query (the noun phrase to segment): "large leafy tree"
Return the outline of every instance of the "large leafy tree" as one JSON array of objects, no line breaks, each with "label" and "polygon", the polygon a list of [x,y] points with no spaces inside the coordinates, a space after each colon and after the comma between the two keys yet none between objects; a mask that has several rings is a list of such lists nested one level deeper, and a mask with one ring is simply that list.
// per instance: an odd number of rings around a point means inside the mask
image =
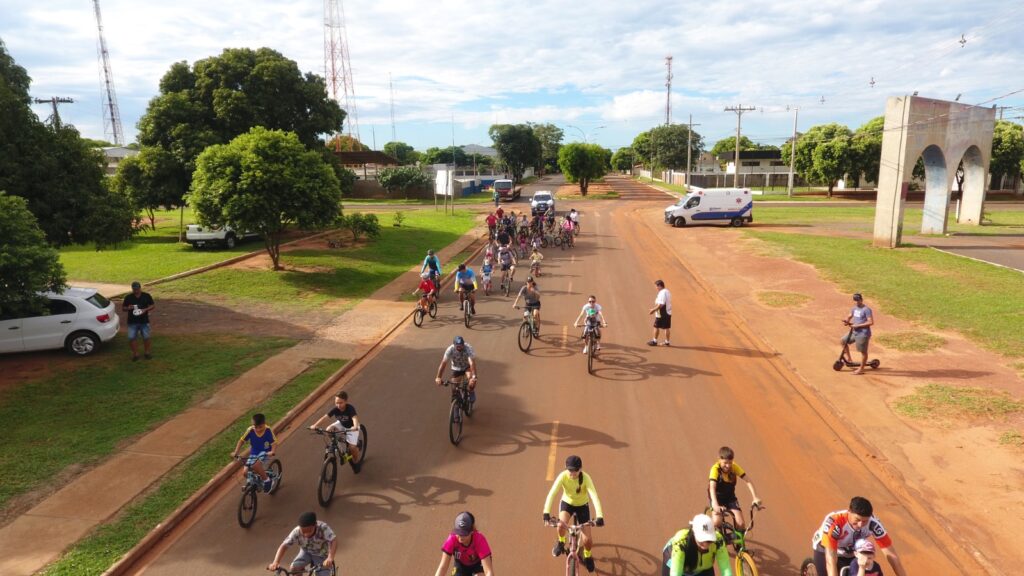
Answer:
[{"label": "large leafy tree", "polygon": [[383,152],[397,159],[402,165],[415,164],[419,159],[419,155],[412,146],[406,143],[398,141],[393,141],[385,144],[383,148]]},{"label": "large leafy tree", "polygon": [[703,137],[695,131],[690,135],[689,126],[684,124],[659,125],[649,131],[652,156],[656,165],[672,169],[686,169],[688,142],[691,149],[691,163],[695,164],[704,146]]},{"label": "large leafy tree", "polygon": [[377,178],[379,183],[388,191],[389,195],[398,192],[402,192],[407,199],[409,190],[427,188],[431,186],[432,180],[417,167],[413,166],[399,166],[401,167],[387,168],[380,171]]},{"label": "large leafy tree", "polygon": [[65,276],[57,250],[47,244],[45,236],[23,198],[6,194],[0,190],[0,243],[0,318],[16,317],[20,314],[40,310],[44,302],[37,292],[50,290],[59,291],[65,286]]},{"label": "large leafy tree", "polygon": [[296,134],[257,127],[226,144],[211,146],[199,156],[188,200],[201,222],[208,225],[228,225],[235,229],[256,231],[262,235],[275,270],[280,270],[280,244],[282,235],[289,226],[296,226],[305,229],[321,228],[336,222],[340,214],[341,191],[338,178],[317,152],[306,148]]},{"label": "large leafy tree", "polygon": [[340,131],[346,114],[328,95],[323,78],[311,73],[303,74],[295,62],[268,48],[230,48],[216,56],[197,61],[191,67],[185,62],[174,63],[160,81],[160,94],[150,101],[146,112],[139,122],[139,141],[142,145],[159,147],[171,154],[185,175],[182,192],[188,189],[197,158],[207,146],[225,143],[257,126],[294,132],[299,142],[311,149],[321,146],[320,135]]},{"label": "large leafy tree", "polygon": [[542,175],[549,170],[557,169],[558,166],[559,152],[564,135],[563,130],[557,126],[551,123],[539,124],[529,123],[535,135],[541,142],[541,156],[537,167]]},{"label": "large leafy tree", "polygon": [[[716,142],[710,151],[711,155],[717,158],[718,155],[724,153],[735,153],[735,144],[736,140],[735,136],[729,136]],[[746,151],[772,149],[772,146],[763,146],[750,140],[747,136],[740,136],[740,151]]]},{"label": "large leafy tree", "polygon": [[450,146],[445,148],[431,147],[426,150],[421,159],[424,164],[442,164],[460,166],[465,166],[471,163],[465,152],[461,147],[454,146]]},{"label": "large leafy tree", "polygon": [[559,153],[559,166],[569,182],[578,183],[581,195],[586,196],[588,192],[588,188],[592,180],[604,176],[607,171],[611,152],[596,144],[571,143],[561,147]]},{"label": "large leafy tree", "polygon": [[140,154],[125,158],[120,164],[112,183],[113,190],[129,198],[134,209],[144,211],[150,222],[150,226],[155,230],[155,211],[160,208],[171,208],[183,205],[183,188],[186,177],[170,153],[159,147],[148,146],[141,149]]},{"label": "large leafy tree", "polygon": [[859,187],[861,178],[877,183],[879,178],[881,153],[884,124],[884,116],[878,116],[859,127],[853,134],[851,142],[851,163],[849,175],[853,180],[854,186]]},{"label": "large leafy tree", "polygon": [[1022,166],[1024,166],[1024,127],[1016,123],[1004,120],[997,120],[994,128],[990,166],[990,172],[994,179],[993,186],[999,186],[1004,175],[1012,180],[1011,186],[1016,184],[1016,178],[1021,174]]},{"label": "large leafy tree", "polygon": [[[824,175],[831,172],[831,164],[835,162],[842,166],[845,170],[849,170],[851,165],[850,160],[852,156],[850,141],[852,134],[848,127],[835,123],[813,126],[799,138],[796,147],[794,169],[807,180],[828,184],[830,197],[836,181],[842,174],[832,180]],[[832,147],[828,152],[824,152],[818,156],[824,170],[816,170],[815,150],[821,145],[842,139],[846,146]],[[791,141],[782,146],[782,158],[790,158]]]},{"label": "large leafy tree", "polygon": [[631,169],[636,159],[635,153],[631,147],[621,147],[613,155],[611,161],[611,165],[613,169],[622,171]]},{"label": "large leafy tree", "polygon": [[[0,190],[24,198],[50,243],[60,245],[98,240],[98,246],[111,240],[111,230],[130,230],[131,214],[105,208],[118,203],[106,186],[103,167],[105,163],[102,153],[81,137],[73,126],[57,124],[43,125],[31,110],[29,93],[30,79],[25,69],[17,65],[0,42]],[[102,216],[120,219],[107,222]],[[123,240],[128,236],[117,236],[114,240]]]},{"label": "large leafy tree", "polygon": [[528,124],[497,124],[490,126],[488,131],[500,158],[511,174],[514,182],[520,182],[527,167],[536,165],[542,154],[542,143]]},{"label": "large leafy tree", "polygon": [[813,161],[812,173],[816,180],[827,183],[828,189],[828,197],[831,198],[835,184],[840,179],[849,171],[853,154],[849,138],[837,138],[825,142],[815,147],[812,157]]},{"label": "large leafy tree", "polygon": [[637,135],[634,139],[630,147],[636,156],[635,162],[639,163],[648,168],[653,168],[653,150],[651,140],[651,136],[648,130]]}]

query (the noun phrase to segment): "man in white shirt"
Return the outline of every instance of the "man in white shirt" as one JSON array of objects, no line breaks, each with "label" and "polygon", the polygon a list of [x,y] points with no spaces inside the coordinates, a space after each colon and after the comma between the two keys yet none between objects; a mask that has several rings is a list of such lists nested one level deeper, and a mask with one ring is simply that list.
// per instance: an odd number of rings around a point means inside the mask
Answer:
[{"label": "man in white shirt", "polygon": [[657,346],[661,328],[665,330],[665,339],[663,343],[666,346],[670,346],[670,337],[672,306],[671,305],[671,293],[666,289],[663,281],[659,279],[654,283],[659,290],[655,300],[655,305],[648,313],[655,316],[653,337],[647,344],[651,346]]}]

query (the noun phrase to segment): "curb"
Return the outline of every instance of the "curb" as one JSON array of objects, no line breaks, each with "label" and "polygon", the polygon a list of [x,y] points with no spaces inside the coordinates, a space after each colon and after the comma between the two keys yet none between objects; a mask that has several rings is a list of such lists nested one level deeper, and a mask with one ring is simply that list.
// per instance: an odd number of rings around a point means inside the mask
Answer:
[{"label": "curb", "polygon": [[974,261],[980,263],[989,265],[1020,273],[1024,273],[1024,270],[1001,264],[968,256],[960,254],[938,247],[929,245],[928,248],[949,255]]},{"label": "curb", "polygon": [[925,533],[946,547],[952,560],[964,568],[967,558],[990,574],[1000,575],[1004,574],[989,562],[979,550],[954,534],[951,520],[941,517],[906,486],[899,470],[893,467],[848,419],[828,399],[812,388],[789,362],[767,341],[747,325],[731,303],[724,299],[694,267],[678,256],[663,236],[655,234],[682,266],[714,301],[742,322],[731,322],[734,327],[754,344],[774,353],[766,359],[780,376],[787,381],[829,429],[833,431],[852,454],[870,457],[874,466],[866,467],[883,486],[896,496]]},{"label": "curb", "polygon": [[[222,468],[219,472],[147,534],[131,549],[109,568],[103,572],[103,576],[122,576],[134,573],[130,570],[166,536],[176,528],[197,508],[217,492],[242,466],[237,462],[232,462]],[[274,425],[282,442],[288,438],[298,428],[290,428],[294,421],[313,405],[321,401],[324,394],[328,393],[337,382],[352,372],[357,372],[383,344],[390,337],[409,320],[414,312],[410,311],[391,327],[369,348],[357,358],[347,363],[326,379],[312,392],[291,409]],[[487,244],[482,242],[462,263],[468,262],[475,258]],[[442,285],[455,275],[451,272],[441,281]],[[472,243],[480,243],[482,236]]]}]

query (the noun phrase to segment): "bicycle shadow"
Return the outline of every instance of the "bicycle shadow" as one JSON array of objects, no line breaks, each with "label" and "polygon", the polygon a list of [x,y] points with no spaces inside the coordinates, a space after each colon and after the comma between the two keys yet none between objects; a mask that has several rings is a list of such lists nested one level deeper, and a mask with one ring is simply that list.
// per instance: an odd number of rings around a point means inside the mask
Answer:
[{"label": "bicycle shadow", "polygon": [[412,505],[429,507],[438,506],[446,506],[456,504],[466,504],[470,496],[492,496],[493,490],[483,488],[476,488],[468,484],[432,475],[420,475],[401,478],[390,478],[385,481],[385,488],[408,498],[408,502],[399,502],[400,505]]},{"label": "bicycle shadow", "polygon": [[343,510],[346,517],[353,520],[366,522],[381,520],[396,523],[403,523],[411,520],[411,516],[401,512],[402,504],[395,499],[384,495],[367,492],[347,492],[334,496],[330,503],[331,507],[336,507]]},{"label": "bicycle shadow", "polygon": [[661,576],[661,559],[651,554],[633,547],[614,544],[594,544],[593,550],[597,574],[613,576]]},{"label": "bicycle shadow", "polygon": [[647,362],[645,356],[641,352],[642,348],[624,346],[613,344],[603,345],[601,351],[595,357],[593,376],[606,380],[625,382],[635,382],[657,377],[692,378],[696,376],[720,376],[717,372],[688,367],[683,365],[653,362]]},{"label": "bicycle shadow", "polygon": [[553,439],[560,448],[574,449],[597,445],[618,449],[626,448],[630,445],[602,431],[566,423],[559,423],[556,436],[552,437],[552,426],[549,422],[541,424],[531,424],[521,427],[520,432],[507,434],[480,432],[464,438],[458,447],[461,451],[483,456],[512,456],[523,452],[532,447],[548,449]]},{"label": "bicycle shadow", "polygon": [[[758,541],[753,541],[747,551],[754,559],[760,573],[776,576],[799,576],[800,572],[799,565],[803,558],[794,559],[777,548],[766,545]],[[810,550],[807,555],[810,556]]]}]

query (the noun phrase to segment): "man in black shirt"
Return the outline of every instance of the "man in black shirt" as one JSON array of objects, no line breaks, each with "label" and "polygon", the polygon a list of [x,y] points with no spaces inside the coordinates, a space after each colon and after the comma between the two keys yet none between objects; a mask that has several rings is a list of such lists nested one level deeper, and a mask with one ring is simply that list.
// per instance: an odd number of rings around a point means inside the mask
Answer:
[{"label": "man in black shirt", "polygon": [[147,360],[152,359],[151,348],[149,314],[155,307],[155,302],[150,294],[141,290],[141,284],[137,281],[131,283],[132,293],[123,298],[122,309],[127,315],[128,337],[133,356],[132,360],[137,362],[138,358],[136,339],[142,337],[144,344],[144,355]]},{"label": "man in black shirt", "polygon": [[344,438],[352,458],[351,463],[353,472],[359,474],[361,467],[361,456],[358,444],[360,431],[360,424],[355,407],[348,403],[348,395],[346,391],[339,391],[336,395],[334,401],[334,407],[325,415],[320,418],[317,422],[310,426],[311,430],[319,429],[327,420],[334,418],[335,422],[328,426],[327,431],[345,432]]}]

